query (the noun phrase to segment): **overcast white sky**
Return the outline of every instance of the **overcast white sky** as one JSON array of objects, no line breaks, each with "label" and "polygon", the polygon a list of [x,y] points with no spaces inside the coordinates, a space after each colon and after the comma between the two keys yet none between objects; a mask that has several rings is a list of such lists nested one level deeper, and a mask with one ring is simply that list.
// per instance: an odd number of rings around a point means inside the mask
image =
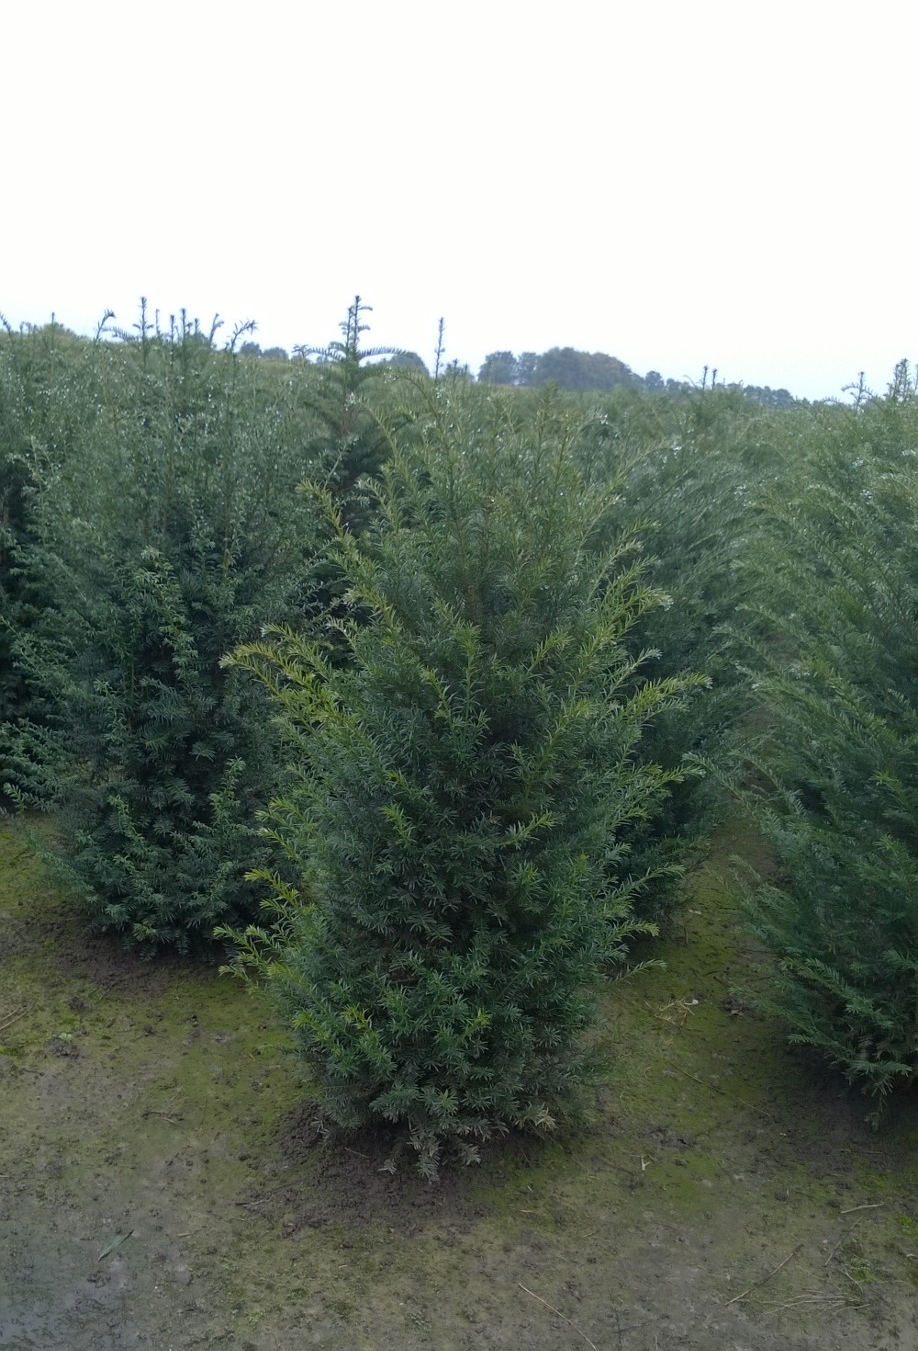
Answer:
[{"label": "overcast white sky", "polygon": [[262,346],[328,342],[358,291],[373,307],[371,343],[404,346],[431,360],[439,316],[445,316],[447,354],[477,367],[487,352],[569,346],[612,353],[637,371],[698,380],[706,363],[727,379],[787,388],[804,397],[835,395],[861,371],[881,390],[899,357],[918,358],[918,286],[914,256],[918,202],[915,112],[918,6],[912,1],[593,0],[540,5],[534,0],[332,0],[151,2],[5,4],[0,33],[3,112],[0,230],[0,308],[11,322],[58,320],[89,332],[107,307],[128,327],[143,293],[165,316],[183,306],[203,321],[256,319]]}]

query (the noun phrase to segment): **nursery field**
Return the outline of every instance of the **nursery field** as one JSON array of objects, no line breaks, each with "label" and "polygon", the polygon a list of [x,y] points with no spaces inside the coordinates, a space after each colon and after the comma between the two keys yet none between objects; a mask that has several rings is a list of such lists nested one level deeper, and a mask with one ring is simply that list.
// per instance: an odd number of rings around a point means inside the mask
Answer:
[{"label": "nursery field", "polygon": [[222,347],[183,312],[165,327],[143,301],[137,324],[83,341],[51,325],[0,334],[0,1351],[356,1348],[656,1351],[918,1350],[918,643],[918,372],[903,359],[884,395],[856,385],[849,403],[769,405],[740,388],[582,391],[507,386],[386,364],[364,341],[368,308],[357,296],[336,341],[283,362],[247,353],[242,324]]},{"label": "nursery field", "polygon": [[707,863],[690,878],[687,905],[653,953],[666,963],[614,988],[596,1034],[612,1053],[612,1071],[589,1129],[547,1144],[515,1137],[491,1144],[480,1167],[444,1170],[436,1184],[423,1181],[406,1158],[390,1173],[379,1170],[389,1151],[377,1133],[331,1142],[316,1131],[296,1064],[266,1008],[237,982],[173,957],[143,963],[106,938],[90,938],[55,893],[18,822],[0,829],[0,1346],[6,1351],[109,1351],[236,1347],[254,1351],[504,1348],[508,1351],[670,1351],[850,1351],[918,1348],[918,1100],[900,1093],[880,1131],[864,1124],[865,1098],[845,1092],[818,1062],[788,1052],[783,1029],[732,995],[750,971],[722,875],[736,852],[769,871],[762,844],[748,832],[722,827]]}]

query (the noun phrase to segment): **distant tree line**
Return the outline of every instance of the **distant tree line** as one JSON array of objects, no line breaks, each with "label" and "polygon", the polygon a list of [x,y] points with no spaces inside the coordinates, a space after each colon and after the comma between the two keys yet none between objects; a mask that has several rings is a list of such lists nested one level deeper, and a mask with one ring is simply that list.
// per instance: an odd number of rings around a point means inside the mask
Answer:
[{"label": "distant tree line", "polygon": [[[677,398],[698,388],[693,382],[667,379],[653,369],[642,377],[619,359],[601,352],[589,353],[569,347],[554,347],[543,353],[525,352],[518,356],[510,351],[498,351],[488,354],[478,373],[478,382],[495,385],[521,387],[540,387],[552,382],[564,390],[605,392],[625,387]],[[753,401],[775,409],[792,407],[798,401],[785,389],[717,383],[716,374],[708,387],[706,367],[701,389],[717,387],[740,392]]]},{"label": "distant tree line", "polygon": [[523,387],[539,387],[551,382],[564,389],[604,391],[634,384],[634,376],[630,368],[618,359],[605,354],[581,352],[569,347],[561,348],[555,347],[542,354],[524,352],[518,357],[508,350],[488,354],[477,378],[482,383]]},{"label": "distant tree line", "polygon": [[[697,389],[697,383],[664,378],[656,369],[640,375],[619,359],[602,352],[591,353],[568,347],[554,347],[543,353],[525,352],[518,355],[506,349],[487,354],[477,374],[478,383],[504,387],[539,388],[551,383],[563,390],[586,392],[607,392],[622,388],[629,388],[677,398]],[[767,407],[777,409],[789,408],[800,402],[786,389],[716,381],[717,371],[709,385],[706,369],[702,389],[716,387],[742,393],[746,398]],[[288,362],[291,355],[282,347],[261,348],[257,342],[247,341],[240,348],[240,355]],[[386,364],[429,374],[428,366],[415,351],[399,351],[389,357]],[[468,365],[454,360],[443,366],[441,373],[448,378],[476,379]],[[303,352],[299,349],[294,355],[302,358]]]}]

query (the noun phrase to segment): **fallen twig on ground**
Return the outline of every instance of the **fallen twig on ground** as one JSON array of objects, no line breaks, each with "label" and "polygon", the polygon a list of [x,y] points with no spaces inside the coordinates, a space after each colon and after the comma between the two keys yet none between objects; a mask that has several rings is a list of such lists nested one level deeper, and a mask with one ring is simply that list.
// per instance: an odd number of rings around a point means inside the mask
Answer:
[{"label": "fallen twig on ground", "polygon": [[24,1008],[3,1018],[0,1022],[0,1032],[5,1030],[28,1012],[28,1008]]},{"label": "fallen twig on ground", "polygon": [[725,1308],[743,1299],[756,1290],[763,1286],[777,1274],[782,1269],[799,1253],[804,1245],[801,1243],[775,1268],[762,1279],[728,1301]]},{"label": "fallen twig on ground", "polygon": [[859,1304],[853,1304],[849,1298],[843,1295],[833,1294],[822,1294],[813,1292],[799,1295],[782,1302],[773,1301],[769,1302],[768,1313],[775,1313],[794,1308],[822,1303],[830,1303],[841,1304],[858,1309],[863,1306]]},{"label": "fallen twig on ground", "polygon": [[839,1249],[852,1232],[857,1223],[860,1216],[859,1216],[840,1237],[833,1248],[823,1266],[828,1266]]},{"label": "fallen twig on ground", "polygon": [[598,1351],[595,1345],[585,1333],[574,1323],[556,1308],[534,1292],[530,1290],[520,1282],[517,1284],[528,1294],[539,1301],[548,1309],[559,1317],[566,1323],[573,1328],[594,1351]]}]

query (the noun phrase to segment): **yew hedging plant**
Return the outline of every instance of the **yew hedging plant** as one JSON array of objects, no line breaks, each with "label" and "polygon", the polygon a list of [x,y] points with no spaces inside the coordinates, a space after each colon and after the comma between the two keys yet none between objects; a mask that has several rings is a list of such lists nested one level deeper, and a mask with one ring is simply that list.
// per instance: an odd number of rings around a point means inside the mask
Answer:
[{"label": "yew hedging plant", "polygon": [[92,927],[115,932],[147,954],[168,945],[182,950],[209,942],[217,922],[243,923],[257,913],[258,891],[244,879],[255,850],[267,862],[267,841],[259,842],[256,813],[276,791],[276,746],[265,692],[239,672],[222,668],[220,659],[267,624],[296,616],[306,591],[314,512],[295,487],[308,468],[301,451],[306,435],[298,414],[297,375],[243,362],[186,321],[158,334],[142,319],[136,341],[96,345],[97,405],[76,427],[68,456],[52,456],[37,439],[31,450],[30,538],[20,550],[21,565],[47,603],[40,617],[14,634],[15,658],[42,702],[43,718],[6,729],[6,754],[19,802],[53,808],[60,846],[57,863]]},{"label": "yew hedging plant", "polygon": [[[653,875],[638,907],[644,916],[659,920],[677,904],[680,861],[702,843],[723,803],[717,772],[732,758],[738,724],[746,706],[745,682],[737,669],[736,654],[725,628],[748,595],[750,580],[744,561],[754,547],[763,496],[773,469],[779,419],[732,390],[696,391],[675,400],[625,391],[601,403],[578,443],[578,454],[590,478],[619,483],[618,524],[630,522],[641,532],[647,579],[671,597],[672,604],[648,610],[631,634],[631,649],[651,651],[641,676],[654,678],[701,670],[710,678],[710,690],[693,700],[687,715],[681,708],[657,718],[643,741],[641,755],[664,766],[688,771],[667,799],[662,813],[631,828],[632,854]],[[699,772],[702,757],[711,772]]]},{"label": "yew hedging plant", "polygon": [[627,638],[636,620],[663,598],[644,584],[626,538],[600,549],[612,495],[585,482],[571,452],[573,430],[548,402],[521,427],[498,399],[431,386],[425,414],[397,436],[377,486],[378,525],[360,539],[350,534],[327,499],[353,617],[336,622],[350,659],[330,661],[328,645],[287,629],[239,650],[233,661],[262,675],[285,727],[294,773],[289,792],[271,807],[271,828],[297,872],[293,885],[275,879],[266,924],[239,936],[238,970],[262,975],[283,1011],[331,1121],[347,1128],[388,1123],[415,1148],[422,1172],[434,1174],[444,1148],[468,1161],[477,1157],[475,1143],[511,1125],[546,1129],[577,1114],[592,1065],[580,1039],[593,1022],[598,987],[635,927],[630,904],[636,885],[617,837],[625,824],[659,809],[669,776],[636,756],[642,733],[656,714],[681,702],[691,678],[636,682],[642,660],[628,652]]},{"label": "yew hedging plant", "polygon": [[[86,425],[88,413],[98,402],[99,386],[94,358],[96,345],[78,340],[53,321],[49,325],[14,330],[0,314],[0,723],[40,715],[36,693],[14,658],[15,632],[30,627],[50,598],[40,592],[23,565],[23,550],[34,540],[30,501],[36,485],[35,475],[47,465],[65,464]],[[0,804],[5,800],[1,785],[10,777],[10,767],[0,747]]]},{"label": "yew hedging plant", "polygon": [[877,1099],[914,1079],[918,1070],[918,631],[918,553],[914,544],[918,506],[918,399],[906,383],[865,408],[814,413],[808,442],[794,446],[781,497],[773,505],[769,546],[763,554],[752,673],[768,730],[759,762],[759,817],[780,861],[779,881],[750,889],[746,900],[754,930],[775,955],[772,1007],[789,1023],[792,1042],[813,1047]]}]

